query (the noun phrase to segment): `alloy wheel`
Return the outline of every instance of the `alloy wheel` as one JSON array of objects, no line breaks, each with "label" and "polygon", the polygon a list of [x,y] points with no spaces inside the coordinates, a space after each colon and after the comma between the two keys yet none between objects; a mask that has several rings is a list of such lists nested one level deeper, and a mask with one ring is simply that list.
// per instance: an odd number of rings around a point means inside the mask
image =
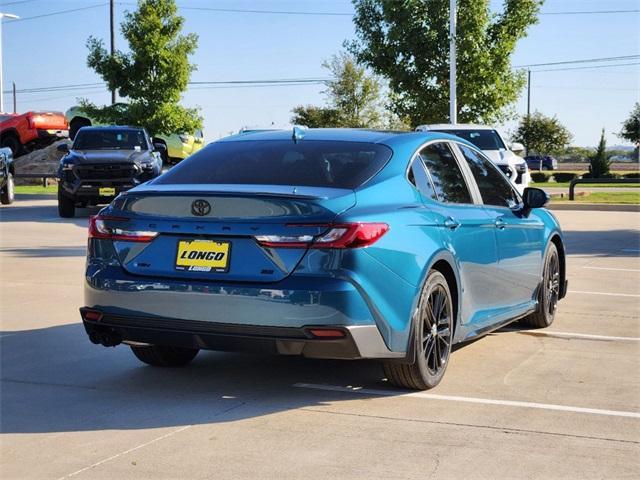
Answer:
[{"label": "alloy wheel", "polygon": [[552,316],[555,312],[559,297],[560,280],[559,263],[558,253],[554,251],[549,259],[547,267],[547,274],[545,279],[546,289],[546,304],[547,312]]},{"label": "alloy wheel", "polygon": [[448,292],[440,285],[436,285],[430,292],[422,313],[423,321],[422,344],[422,353],[425,358],[427,367],[431,375],[436,375],[446,367],[450,351],[451,339],[451,321],[452,317],[450,309],[450,302],[448,298]]}]

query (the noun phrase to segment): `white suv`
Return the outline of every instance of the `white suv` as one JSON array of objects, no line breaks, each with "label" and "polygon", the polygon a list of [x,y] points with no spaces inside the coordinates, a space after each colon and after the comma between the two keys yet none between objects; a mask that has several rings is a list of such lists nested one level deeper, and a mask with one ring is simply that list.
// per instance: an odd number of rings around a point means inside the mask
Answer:
[{"label": "white suv", "polygon": [[527,165],[524,159],[516,154],[524,151],[523,144],[517,143],[507,144],[495,129],[488,126],[469,124],[434,124],[417,126],[416,131],[433,131],[451,134],[462,138],[470,142],[483,151],[505,174],[512,182],[520,193],[528,186],[531,180]]}]

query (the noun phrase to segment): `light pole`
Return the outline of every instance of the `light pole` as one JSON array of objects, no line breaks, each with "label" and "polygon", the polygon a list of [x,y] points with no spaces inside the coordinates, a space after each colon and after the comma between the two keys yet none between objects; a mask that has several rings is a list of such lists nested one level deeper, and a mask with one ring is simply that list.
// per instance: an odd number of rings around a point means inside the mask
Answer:
[{"label": "light pole", "polygon": [[456,0],[450,0],[450,56],[449,60],[450,64],[450,123],[453,124],[457,123],[457,109],[456,86],[456,8]]},{"label": "light pole", "polygon": [[16,19],[20,17],[13,14],[4,13],[0,12],[0,113],[4,112],[4,104],[3,81],[3,70],[2,63],[3,65],[2,50],[2,22],[3,18]]}]

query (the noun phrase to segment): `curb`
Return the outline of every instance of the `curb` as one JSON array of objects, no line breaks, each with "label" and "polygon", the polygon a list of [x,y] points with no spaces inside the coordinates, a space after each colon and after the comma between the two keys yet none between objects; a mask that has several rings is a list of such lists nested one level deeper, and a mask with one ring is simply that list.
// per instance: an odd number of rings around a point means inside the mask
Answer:
[{"label": "curb", "polygon": [[640,212],[640,204],[609,204],[587,203],[579,202],[581,203],[572,203],[565,202],[561,203],[551,203],[547,208],[551,210],[561,211],[559,210],[568,211],[572,210],[575,211],[610,211],[633,212]]}]

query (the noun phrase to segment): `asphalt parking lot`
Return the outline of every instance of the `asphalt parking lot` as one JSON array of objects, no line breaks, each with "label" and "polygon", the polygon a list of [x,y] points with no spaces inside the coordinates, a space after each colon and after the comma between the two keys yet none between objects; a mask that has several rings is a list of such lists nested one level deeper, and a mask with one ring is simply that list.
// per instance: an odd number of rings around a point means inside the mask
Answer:
[{"label": "asphalt parking lot", "polygon": [[517,324],[456,350],[442,384],[430,392],[410,393],[391,389],[376,362],[343,362],[209,352],[201,353],[189,368],[164,370],[141,365],[124,345],[110,349],[90,344],[79,321],[86,236],[86,210],[80,210],[80,219],[59,220],[55,200],[44,197],[20,197],[14,205],[0,209],[0,371],[1,478],[17,478],[279,478],[391,479],[436,478],[640,478],[640,212],[557,211],[566,234],[570,295],[561,303],[554,325],[543,331],[525,331]]}]

